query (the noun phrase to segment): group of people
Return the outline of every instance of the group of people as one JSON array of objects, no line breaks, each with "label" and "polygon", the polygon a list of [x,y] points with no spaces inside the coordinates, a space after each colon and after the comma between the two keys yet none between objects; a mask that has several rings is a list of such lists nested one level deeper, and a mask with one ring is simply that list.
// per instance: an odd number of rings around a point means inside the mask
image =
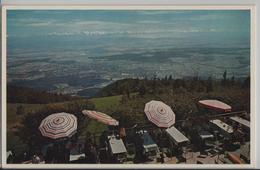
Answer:
[{"label": "group of people", "polygon": [[[99,145],[96,144],[96,136],[90,133],[86,134],[86,139],[78,139],[76,136],[69,139],[59,140],[49,144],[45,146],[42,150],[38,152],[34,152],[30,155],[26,153],[25,155],[27,158],[25,162],[30,162],[34,164],[37,164],[45,162],[47,164],[61,164],[74,163],[74,161],[71,161],[71,155],[80,155],[84,154],[84,156],[80,159],[80,163],[100,163],[98,162],[105,163],[110,163],[113,161],[109,151],[109,141],[107,137],[112,133],[118,136],[122,140],[126,147],[128,143],[135,143],[135,153],[137,158],[142,159],[142,145],[143,141],[134,134],[135,130],[129,132],[126,136],[126,128],[120,127],[117,129],[113,128],[112,130],[106,131],[100,137],[99,141]],[[162,136],[161,132],[153,133],[153,131],[149,131],[157,143]],[[75,160],[75,163],[79,162],[78,160]],[[28,156],[30,157],[28,160]]]},{"label": "group of people", "polygon": [[[47,164],[65,164],[70,163],[70,159],[71,151],[72,149],[76,150],[76,154],[80,154],[84,153],[85,155],[84,163],[97,163],[98,161],[98,153],[96,148],[97,148],[90,139],[86,139],[84,145],[82,145],[76,142],[70,141],[72,140],[67,140],[56,142],[53,143],[46,146],[47,147],[44,154],[40,153],[36,153],[32,154],[30,161],[30,162],[34,164],[38,164],[42,162],[44,162]],[[24,163],[29,163],[29,161],[24,161]]]},{"label": "group of people", "polygon": [[85,140],[85,144],[84,148],[85,158],[86,163],[98,163],[98,153],[96,144],[93,143],[91,139],[92,138],[89,138]]},{"label": "group of people", "polygon": [[66,143],[62,141],[63,142],[55,142],[54,145],[48,146],[45,157],[45,163],[69,163],[70,159],[70,150],[72,146],[73,145],[69,142]]}]

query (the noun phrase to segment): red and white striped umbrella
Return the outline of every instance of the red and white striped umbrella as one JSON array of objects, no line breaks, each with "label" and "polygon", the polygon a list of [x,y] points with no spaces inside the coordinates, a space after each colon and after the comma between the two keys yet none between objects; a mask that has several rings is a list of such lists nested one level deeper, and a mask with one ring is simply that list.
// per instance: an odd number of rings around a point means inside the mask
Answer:
[{"label": "red and white striped umbrella", "polygon": [[94,119],[105,124],[113,126],[118,126],[119,124],[119,122],[110,116],[104,113],[99,112],[90,110],[84,110],[81,112],[85,115],[89,116],[89,117]]},{"label": "red and white striped umbrella", "polygon": [[223,112],[231,112],[231,106],[230,106],[227,104],[223,102],[216,100],[200,100],[199,103],[201,106],[212,110]]},{"label": "red and white striped umbrella", "polygon": [[155,124],[159,127],[169,128],[167,127],[169,127],[175,123],[175,115],[171,108],[169,106],[164,103],[160,101],[155,101],[153,100],[147,103],[146,103],[144,111],[147,117],[151,122]]},{"label": "red and white striped umbrella", "polygon": [[58,113],[52,114],[43,119],[39,127],[39,129],[42,135],[49,138],[54,139],[65,138],[70,137],[76,133],[77,129],[77,117],[72,114],[61,112],[63,113]]}]

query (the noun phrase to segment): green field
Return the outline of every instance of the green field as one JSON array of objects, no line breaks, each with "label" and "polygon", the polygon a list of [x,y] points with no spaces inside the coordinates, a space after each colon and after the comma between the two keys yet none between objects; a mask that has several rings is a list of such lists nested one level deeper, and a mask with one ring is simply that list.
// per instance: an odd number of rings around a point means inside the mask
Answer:
[{"label": "green field", "polygon": [[[41,110],[43,108],[48,106],[49,107],[68,107],[69,104],[73,102],[57,102],[59,103],[43,104],[21,104],[17,103],[13,104],[14,103],[8,103],[7,110],[7,125],[9,130],[19,124],[24,116],[26,116],[26,113],[29,113]],[[106,110],[109,109],[114,110],[112,109],[118,106],[121,99],[121,95],[116,96],[107,97],[95,98],[88,100],[94,104],[97,111],[101,111],[101,112]],[[19,106],[23,106],[24,110],[25,113],[21,115],[17,115],[16,113]],[[89,128],[92,130],[90,131],[95,130],[95,126],[93,122],[93,125],[90,126],[91,127],[93,126],[93,128]],[[83,101],[86,99],[82,100]]]},{"label": "green field", "polygon": [[119,105],[122,95],[118,95],[116,96],[111,96],[107,97],[95,98],[90,99],[91,102],[93,102],[97,111],[104,111],[108,109],[114,110],[112,109],[116,107]]},{"label": "green field", "polygon": [[[62,102],[47,104],[32,104],[8,103],[7,108],[7,140],[8,140],[7,144],[7,148],[8,150],[13,149],[17,151],[17,153],[18,153],[22,152],[23,148],[26,148],[26,144],[25,146],[22,141],[14,133],[21,123],[22,119],[29,113],[35,112],[40,110],[46,107],[65,107],[63,108],[69,107],[70,104],[74,102],[75,101],[71,101],[67,102]],[[117,95],[119,96],[103,97],[90,99],[87,101],[89,101],[94,104],[95,108],[95,110],[103,112],[106,110],[112,110],[120,104],[121,96],[123,95]],[[98,135],[102,133],[106,128],[107,130],[107,125],[105,125],[101,123],[94,120],[92,120],[86,117],[86,121],[84,121],[83,128],[79,131],[81,131],[80,137],[85,137],[86,133],[89,132],[94,133]],[[19,106],[23,106],[24,110],[24,114],[20,115],[17,115],[17,109]],[[82,102],[86,101],[84,98]]]},{"label": "green field", "polygon": [[[117,95],[115,96],[103,97],[97,98],[93,98],[88,101],[91,101],[95,106],[95,110],[98,111],[103,112],[107,114],[109,114],[115,110],[120,104],[121,98],[122,100],[122,95]],[[84,132],[80,135],[84,135],[88,131],[94,133],[98,135],[102,133],[103,131],[107,129],[107,125],[105,125],[102,123],[98,122],[94,120],[90,120],[82,132]],[[137,93],[132,93],[129,95],[133,96],[137,95]]]}]

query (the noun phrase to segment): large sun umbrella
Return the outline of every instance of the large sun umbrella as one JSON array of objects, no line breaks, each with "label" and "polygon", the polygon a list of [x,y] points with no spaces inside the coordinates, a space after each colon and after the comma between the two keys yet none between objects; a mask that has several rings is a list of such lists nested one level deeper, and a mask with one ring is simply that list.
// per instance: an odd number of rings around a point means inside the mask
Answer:
[{"label": "large sun umbrella", "polygon": [[199,103],[202,107],[207,108],[213,110],[225,112],[230,112],[231,110],[231,106],[227,105],[227,104],[217,100],[200,100]]},{"label": "large sun umbrella", "polygon": [[144,111],[148,119],[153,123],[159,127],[163,127],[167,128],[169,127],[175,123],[175,115],[171,108],[169,106],[164,103],[160,101],[155,101],[153,100],[147,103],[146,103]]},{"label": "large sun umbrella", "polygon": [[110,116],[104,113],[99,112],[90,110],[83,110],[82,112],[83,114],[88,116],[93,119],[94,119],[107,125],[116,126],[120,125],[119,124],[119,122]]},{"label": "large sun umbrella", "polygon": [[42,135],[49,138],[54,139],[64,138],[68,138],[75,134],[77,130],[77,117],[71,114],[62,112],[63,113],[58,113],[52,114],[43,119],[39,127],[39,129]]}]

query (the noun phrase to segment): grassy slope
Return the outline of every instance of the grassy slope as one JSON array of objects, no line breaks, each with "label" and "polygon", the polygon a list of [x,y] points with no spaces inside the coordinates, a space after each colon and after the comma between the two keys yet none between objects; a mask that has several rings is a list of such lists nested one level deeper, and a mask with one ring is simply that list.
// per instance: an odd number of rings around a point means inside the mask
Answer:
[{"label": "grassy slope", "polygon": [[[8,149],[12,149],[12,148],[18,151],[19,153],[19,150],[25,147],[19,139],[18,137],[13,134],[13,131],[16,125],[18,125],[22,119],[26,114],[27,113],[38,110],[47,106],[48,105],[54,105],[59,106],[63,105],[64,106],[72,102],[57,102],[59,103],[45,104],[21,104],[17,103],[13,104],[14,103],[8,103],[7,110],[7,128],[8,134],[7,132],[8,145]],[[94,104],[97,111],[101,111],[101,112],[109,108],[117,107],[121,99],[121,95],[117,95],[119,96],[104,97],[100,98],[94,98],[89,100]],[[83,130],[81,135],[83,135],[84,136],[87,131],[92,132],[90,133],[95,133],[99,134],[107,128],[107,126],[101,123],[94,120],[90,120]],[[17,107],[18,107],[22,105],[23,106],[25,110],[25,114],[21,115],[16,115]],[[19,145],[20,147],[16,146]]]},{"label": "grassy slope", "polygon": [[122,95],[119,95],[115,96],[111,96],[107,97],[95,98],[89,100],[92,101],[94,103],[96,110],[101,111],[103,111],[110,108],[114,108],[114,107],[118,106],[119,103],[121,99]]},{"label": "grassy slope", "polygon": [[[94,103],[96,110],[101,112],[105,112],[105,110],[110,109],[112,110],[113,108],[118,106],[120,102],[122,96],[120,95],[116,95],[118,96],[111,96],[107,97],[95,98],[90,99],[91,102]],[[107,129],[107,125],[104,124],[96,121],[94,120],[90,120],[86,125],[82,132],[81,136],[85,136],[86,131],[97,134],[101,134],[103,131]]]},{"label": "grassy slope", "polygon": [[[47,106],[65,106],[69,104],[74,101],[69,101],[67,102],[60,102],[48,104],[26,104],[12,103],[8,103],[7,110],[7,122],[8,128],[11,128],[17,124],[19,124],[21,119],[28,113],[35,111],[41,110],[43,108]],[[115,96],[109,96],[109,97],[93,98],[88,100],[90,101],[94,104],[97,111],[104,112],[107,110],[112,110],[120,104],[120,102],[122,95],[119,95]],[[23,115],[17,115],[16,113],[17,111],[17,107],[20,107],[18,106],[23,106],[25,110],[25,114]],[[137,95],[134,93],[130,95]]]},{"label": "grassy slope", "polygon": [[[48,104],[33,104],[15,103],[8,103],[7,106],[7,123],[8,129],[11,128],[17,124],[19,124],[21,120],[26,114],[26,113],[30,113],[34,111],[38,111],[47,106],[65,106],[73,102],[74,101],[70,101],[66,102],[60,102]],[[23,106],[25,110],[24,109],[25,114],[21,115],[17,115],[16,113],[17,111],[17,107],[20,107],[18,106]]]}]

